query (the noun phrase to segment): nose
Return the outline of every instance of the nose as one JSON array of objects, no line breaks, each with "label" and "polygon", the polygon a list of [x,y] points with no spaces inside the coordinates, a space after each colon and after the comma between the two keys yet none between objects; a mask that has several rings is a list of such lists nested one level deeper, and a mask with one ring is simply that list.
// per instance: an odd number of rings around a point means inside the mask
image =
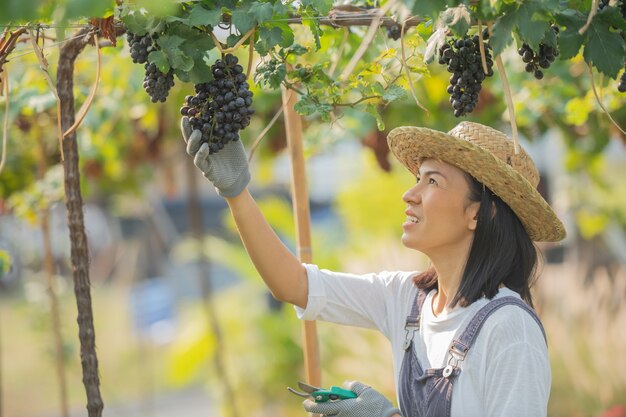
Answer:
[{"label": "nose", "polygon": [[419,184],[415,184],[414,186],[410,188],[403,194],[402,198],[405,203],[410,204],[418,204],[421,200],[421,194],[419,191]]}]

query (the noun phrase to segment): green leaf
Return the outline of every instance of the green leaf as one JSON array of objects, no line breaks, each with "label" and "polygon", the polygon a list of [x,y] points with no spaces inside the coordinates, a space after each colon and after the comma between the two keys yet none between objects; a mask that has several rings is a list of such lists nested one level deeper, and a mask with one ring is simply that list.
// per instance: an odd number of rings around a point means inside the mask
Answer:
[{"label": "green leaf", "polygon": [[255,2],[250,6],[249,12],[254,18],[257,24],[262,23],[269,20],[273,17],[274,8],[271,3],[261,3]]},{"label": "green leaf", "polygon": [[539,51],[539,45],[547,32],[545,31],[552,30],[549,22],[545,19],[544,14],[545,11],[538,2],[530,1],[526,1],[520,5],[518,12],[517,31],[522,41],[527,44],[535,51]]},{"label": "green leaf", "polygon": [[204,7],[199,3],[195,3],[190,13],[188,19],[189,25],[194,26],[199,26],[206,25],[214,27],[220,23],[222,16],[222,12],[220,8],[216,8],[209,10]]},{"label": "green leaf", "polygon": [[113,10],[115,5],[112,1],[106,0],[93,0],[89,1],[79,0],[68,0],[66,6],[64,18],[68,20],[72,20],[84,17],[102,17]]},{"label": "green leaf", "polygon": [[396,100],[406,97],[406,90],[405,90],[401,87],[397,85],[391,85],[385,92],[382,97],[385,101],[389,103]]},{"label": "green leaf", "polygon": [[185,55],[179,49],[174,51],[168,51],[168,57],[170,61],[173,68],[178,69],[185,71],[191,70],[194,66],[194,62],[193,58]]},{"label": "green leaf", "polygon": [[166,73],[170,70],[170,64],[166,53],[161,50],[156,50],[158,51],[153,51],[149,53],[148,58],[149,62],[154,63],[161,72]]},{"label": "green leaf", "polygon": [[316,51],[320,49],[321,48],[321,44],[320,37],[321,36],[323,32],[318,23],[318,22],[312,19],[306,19],[305,21],[304,19],[304,24],[309,28],[314,38],[316,46]]},{"label": "green leaf", "polygon": [[299,114],[304,116],[308,116],[314,114],[317,110],[317,104],[309,95],[301,96],[294,106],[294,110]]},{"label": "green leaf", "polygon": [[[266,27],[261,27],[259,31],[259,36],[260,42],[264,44],[264,49],[269,50],[273,49],[277,45],[281,44],[283,41],[283,28],[274,26],[270,28]],[[286,32],[291,35],[291,42],[288,46],[292,45],[293,39],[293,32]]]},{"label": "green leaf", "polygon": [[316,11],[318,15],[327,15],[332,8],[334,1],[330,0],[302,0],[301,3],[304,8],[308,8]]},{"label": "green leaf", "polygon": [[500,54],[512,41],[512,31],[517,22],[517,15],[515,6],[510,6],[506,8],[505,13],[496,20],[493,27],[493,35],[490,37],[489,42],[493,49],[493,54],[494,58]]},{"label": "green leaf", "polygon": [[139,12],[136,12],[121,16],[121,20],[130,32],[140,35],[145,35],[147,32],[147,19],[145,15]]},{"label": "green leaf", "polygon": [[380,131],[384,131],[385,129],[385,124],[383,119],[379,111],[379,107],[375,105],[370,104],[366,106],[365,105],[364,111],[372,116],[373,116],[376,121],[378,130]]},{"label": "green leaf", "polygon": [[195,84],[208,82],[212,80],[213,76],[210,67],[205,63],[196,61],[194,66],[189,72],[189,80]]},{"label": "green leaf", "polygon": [[594,18],[594,20],[604,21],[608,26],[612,26],[617,29],[624,31],[626,31],[626,19],[622,15],[621,11],[615,7],[606,7],[598,12]]},{"label": "green leaf", "polygon": [[289,8],[281,1],[276,1],[273,6],[273,13],[274,17],[283,16],[287,16],[289,12]]},{"label": "green leaf", "polygon": [[250,30],[256,23],[254,18],[249,11],[250,7],[244,7],[237,7],[232,13],[232,22],[238,30],[240,34],[244,34]]},{"label": "green leaf", "polygon": [[446,0],[416,0],[412,8],[412,14],[422,17],[429,17],[435,22],[438,16],[446,7]]},{"label": "green leaf", "polygon": [[625,45],[624,40],[618,32],[611,32],[608,26],[594,19],[588,29],[588,40],[586,43],[583,54],[585,61],[592,64],[602,73],[614,79],[616,78],[620,70],[623,68],[625,55]]},{"label": "green leaf", "polygon": [[558,24],[567,28],[559,34],[558,41],[560,59],[565,60],[572,58],[577,55],[583,43],[587,37],[587,32],[583,35],[579,34],[579,29],[585,24],[587,17],[581,13],[573,10],[567,10],[556,15],[555,17]]},{"label": "green leaf", "polygon": [[184,43],[185,39],[175,35],[164,35],[158,38],[157,43],[161,49],[167,51],[171,49],[178,49],[180,45]]}]

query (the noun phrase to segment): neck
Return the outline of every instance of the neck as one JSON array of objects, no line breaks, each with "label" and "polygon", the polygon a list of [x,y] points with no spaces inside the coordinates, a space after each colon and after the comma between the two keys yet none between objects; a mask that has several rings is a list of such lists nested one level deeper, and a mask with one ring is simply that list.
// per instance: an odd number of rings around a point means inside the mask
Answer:
[{"label": "neck", "polygon": [[438,291],[433,302],[433,311],[436,316],[446,310],[448,305],[456,295],[464,272],[467,259],[469,252],[471,241],[459,244],[459,245],[451,250],[448,247],[445,252],[440,255],[429,256],[437,275],[438,285]]}]

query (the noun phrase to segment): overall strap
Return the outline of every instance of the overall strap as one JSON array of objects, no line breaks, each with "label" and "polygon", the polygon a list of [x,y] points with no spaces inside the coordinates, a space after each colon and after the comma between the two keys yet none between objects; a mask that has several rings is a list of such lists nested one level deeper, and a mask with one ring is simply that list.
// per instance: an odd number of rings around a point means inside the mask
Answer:
[{"label": "overall strap", "polygon": [[547,341],[544,329],[537,315],[533,309],[520,299],[512,296],[508,296],[496,299],[491,301],[479,310],[459,337],[454,339],[451,344],[449,350],[450,356],[449,365],[454,358],[457,362],[452,365],[455,367],[464,359],[468,351],[475,341],[486,319],[498,309],[506,305],[516,305],[527,311],[539,326],[547,343]]},{"label": "overall strap", "polygon": [[405,351],[409,349],[415,332],[419,330],[420,322],[421,311],[426,297],[426,292],[418,288],[416,296],[413,302],[410,314],[406,317],[405,328],[406,333],[403,347]]}]

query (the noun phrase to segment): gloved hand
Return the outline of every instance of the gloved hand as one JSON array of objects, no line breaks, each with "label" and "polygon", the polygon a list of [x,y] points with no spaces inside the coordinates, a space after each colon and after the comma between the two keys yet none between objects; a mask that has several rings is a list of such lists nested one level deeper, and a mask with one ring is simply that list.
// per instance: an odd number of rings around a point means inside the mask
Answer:
[{"label": "gloved hand", "polygon": [[356,393],[358,397],[353,399],[349,399],[317,403],[308,399],[303,402],[304,409],[310,413],[321,414],[326,416],[347,417],[390,417],[396,414],[401,415],[400,410],[394,407],[391,402],[378,392],[372,388],[357,381],[345,382],[343,387]]},{"label": "gloved hand", "polygon": [[213,183],[219,194],[223,197],[232,197],[236,196],[242,192],[249,182],[251,177],[249,172],[247,158],[243,145],[240,140],[228,143],[219,152],[209,155],[209,148],[207,143],[201,143],[201,138],[202,134],[200,130],[192,130],[188,117],[184,116],[181,121],[181,129],[183,137],[187,145],[186,149],[188,154],[194,158],[194,163],[203,173],[206,178]]}]

